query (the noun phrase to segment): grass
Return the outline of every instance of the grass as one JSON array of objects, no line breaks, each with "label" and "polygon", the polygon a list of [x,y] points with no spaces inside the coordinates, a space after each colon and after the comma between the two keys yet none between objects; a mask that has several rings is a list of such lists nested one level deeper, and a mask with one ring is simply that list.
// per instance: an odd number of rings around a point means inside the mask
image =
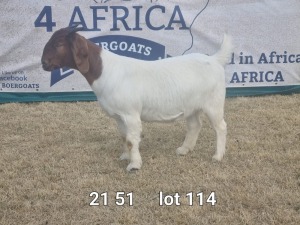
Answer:
[{"label": "grass", "polygon": [[[185,124],[181,122],[168,124],[144,123],[142,140],[140,150],[143,160],[143,166],[141,171],[126,173],[127,162],[119,161],[122,141],[118,134],[115,122],[103,113],[96,102],[60,103],[0,104],[0,224],[102,224],[187,224],[229,224],[234,225],[249,224],[300,224],[300,111],[299,95],[226,99],[225,109],[228,132],[227,152],[223,161],[217,163],[211,160],[215,147],[215,135],[206,117],[195,150],[180,158],[175,153],[175,149],[181,145],[185,134]],[[159,191],[165,196],[181,195],[180,206],[159,206]],[[127,194],[132,192],[134,206],[129,206],[130,198],[124,195],[124,206],[116,206],[116,195],[123,191]],[[215,207],[205,200],[215,191],[216,202]],[[99,206],[90,206],[94,196],[89,195],[97,191]],[[203,207],[199,205],[196,194],[202,192],[204,197]],[[189,206],[189,200],[186,196],[190,191],[194,193],[193,206]],[[107,193],[107,206],[103,205],[102,193]]]}]

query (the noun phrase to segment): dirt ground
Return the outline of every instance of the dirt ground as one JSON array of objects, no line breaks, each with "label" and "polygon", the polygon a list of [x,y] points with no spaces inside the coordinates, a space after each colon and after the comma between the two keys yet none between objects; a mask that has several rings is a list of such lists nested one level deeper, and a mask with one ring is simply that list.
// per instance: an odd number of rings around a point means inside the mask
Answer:
[{"label": "dirt ground", "polygon": [[300,224],[300,96],[299,95],[243,98],[227,98],[225,111],[228,128],[227,152],[223,161],[213,163],[212,158],[215,147],[215,135],[206,117],[195,150],[184,156],[176,156],[175,151],[182,143],[185,133],[185,123],[181,122],[167,124],[143,123],[143,136],[140,148],[143,161],[142,170],[128,173],[126,170],[127,162],[119,160],[122,141],[118,134],[115,122],[104,114],[96,102],[60,103],[0,104],[0,225],[15,224],[73,224],[125,224],[171,224],[209,224],[252,225],[273,224],[293,225]]}]

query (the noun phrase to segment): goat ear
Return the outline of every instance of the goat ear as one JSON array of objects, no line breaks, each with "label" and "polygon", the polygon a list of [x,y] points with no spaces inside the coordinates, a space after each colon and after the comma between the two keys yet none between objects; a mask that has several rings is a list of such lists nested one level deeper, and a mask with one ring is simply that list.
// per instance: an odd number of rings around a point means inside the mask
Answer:
[{"label": "goat ear", "polygon": [[71,49],[73,56],[74,60],[79,71],[83,74],[88,72],[89,71],[89,67],[88,50],[88,46],[87,42],[85,38],[77,34],[73,34],[71,40]]}]

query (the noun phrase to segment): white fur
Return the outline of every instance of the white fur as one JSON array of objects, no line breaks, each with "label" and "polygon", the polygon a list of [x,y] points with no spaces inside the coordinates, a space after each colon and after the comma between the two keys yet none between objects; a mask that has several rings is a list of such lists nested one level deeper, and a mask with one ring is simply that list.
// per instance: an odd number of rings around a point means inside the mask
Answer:
[{"label": "white fur", "polygon": [[185,119],[187,122],[187,132],[185,140],[182,146],[177,149],[177,154],[184,155],[194,148],[201,127],[200,112],[202,111],[207,114],[217,135],[217,149],[213,158],[217,160],[221,160],[225,152],[226,134],[226,124],[223,118],[224,113],[225,87],[225,79],[224,66],[229,59],[232,49],[230,38],[224,34],[223,43],[219,51],[214,56],[209,56],[202,54],[192,54],[165,59],[156,61],[144,61],[116,55],[106,50],[102,49],[101,54],[103,69],[100,78],[93,83],[92,87],[102,108],[112,117],[116,119],[119,130],[124,140],[124,151],[120,158],[131,160],[126,170],[140,169],[142,164],[139,148],[140,136],[142,129],[141,121],[173,121],[179,119]]}]

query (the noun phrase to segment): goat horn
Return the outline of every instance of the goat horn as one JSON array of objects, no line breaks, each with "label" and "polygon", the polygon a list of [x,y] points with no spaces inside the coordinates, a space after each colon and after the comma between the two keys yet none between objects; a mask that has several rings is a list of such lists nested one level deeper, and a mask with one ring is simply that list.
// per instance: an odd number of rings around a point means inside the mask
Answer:
[{"label": "goat horn", "polygon": [[74,33],[75,32],[84,30],[84,28],[82,27],[78,27],[79,24],[75,24],[69,27],[68,28],[70,33]]}]

